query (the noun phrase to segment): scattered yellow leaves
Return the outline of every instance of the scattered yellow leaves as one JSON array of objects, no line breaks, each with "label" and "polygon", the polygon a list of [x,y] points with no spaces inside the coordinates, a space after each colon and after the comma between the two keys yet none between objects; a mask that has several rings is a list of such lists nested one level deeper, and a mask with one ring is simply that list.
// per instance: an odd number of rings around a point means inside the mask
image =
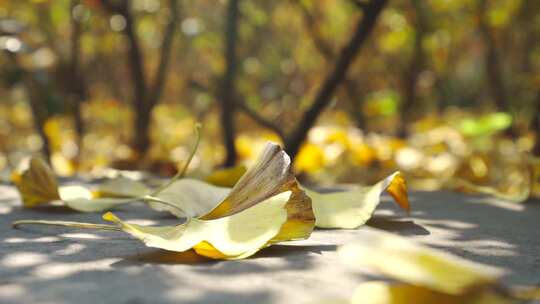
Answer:
[{"label": "scattered yellow leaves", "polygon": [[323,167],[325,163],[325,158],[324,151],[318,146],[314,144],[308,143],[302,146],[295,160],[294,166],[295,172],[305,172],[312,173],[317,171]]},{"label": "scattered yellow leaves", "polygon": [[216,170],[204,178],[204,182],[205,181],[216,186],[225,187],[233,187],[246,171],[246,167],[242,165],[238,165],[231,168],[227,168]]},{"label": "scattered yellow leaves", "polygon": [[[290,158],[277,144],[268,143],[255,165],[246,172],[220,203],[203,215],[188,218],[186,223],[177,226],[147,227],[129,224],[122,221],[111,213],[104,214],[104,219],[115,222],[122,230],[143,241],[146,245],[173,251],[185,251],[193,248],[198,254],[217,259],[239,259],[248,257],[263,248],[277,242],[306,238],[310,235],[315,223],[310,199],[298,186],[295,178],[290,169]],[[187,191],[195,191],[185,197],[197,198],[202,203],[201,195],[209,195],[209,199],[216,198],[210,187],[219,188],[206,184],[206,191],[199,191],[201,185],[193,187],[194,180],[178,180],[158,194],[165,201],[164,193],[175,193],[182,186]],[[167,203],[180,209],[187,215],[199,213],[194,200],[175,200]]]},{"label": "scattered yellow leaves", "polygon": [[350,303],[357,304],[402,304],[413,303],[428,304],[435,303],[439,304],[454,303],[485,304],[498,304],[521,303],[517,299],[528,300],[538,297],[538,288],[531,288],[523,290],[509,289],[499,284],[499,280],[504,272],[497,268],[468,261],[444,252],[419,245],[401,237],[374,230],[368,230],[366,235],[357,243],[343,246],[338,252],[348,263],[367,268],[398,282],[394,284],[386,282],[374,281],[361,284],[354,292]]},{"label": "scattered yellow leaves", "polygon": [[60,195],[58,191],[58,183],[51,169],[43,159],[36,157],[34,157],[21,163],[20,168],[12,172],[12,180],[21,194],[23,205],[23,207],[32,207],[43,204],[46,204],[52,201],[60,199]]},{"label": "scattered yellow leaves", "polygon": [[312,199],[313,208],[316,219],[316,226],[323,228],[344,228],[349,229],[356,228],[362,225],[371,218],[374,211],[379,204],[381,194],[386,190],[395,200],[399,206],[408,212],[409,210],[409,203],[405,181],[401,173],[396,172],[373,186],[367,187],[360,187],[354,190],[350,191],[327,193],[320,193],[306,189],[306,192]]},{"label": "scattered yellow leaves", "polygon": [[64,205],[72,209],[83,212],[93,212],[107,210],[130,201],[138,194],[144,192],[140,183],[124,178],[113,179],[101,185],[97,192],[93,192],[85,186],[75,185],[60,186],[52,170],[45,161],[37,157],[32,157],[27,161],[23,161],[21,165],[21,169],[15,170],[12,174],[12,181],[16,186],[22,198],[23,207],[29,208],[49,204],[54,201],[62,201]]},{"label": "scattered yellow leaves", "polygon": [[168,204],[149,202],[149,206],[154,209],[160,211],[167,211],[178,217],[197,217],[205,214],[213,209],[228,195],[231,190],[230,188],[218,187],[199,180],[188,178],[184,178],[175,181],[165,188],[153,196]]},{"label": "scattered yellow leaves", "polygon": [[530,157],[530,160],[529,160],[531,168],[532,174],[532,190],[531,188],[532,195],[536,197],[540,197],[540,157]]},{"label": "scattered yellow leaves", "polygon": [[424,304],[455,304],[459,303],[466,304],[503,304],[518,303],[517,301],[507,299],[493,292],[482,292],[476,291],[459,295],[446,294],[424,287],[406,284],[388,284],[387,282],[375,281],[360,284],[355,290],[350,304],[407,304],[411,303]]},{"label": "scattered yellow leaves", "polygon": [[287,191],[272,197],[252,207],[232,215],[215,219],[205,220],[191,217],[185,224],[174,226],[148,227],[125,223],[109,212],[104,215],[103,219],[117,223],[124,231],[141,240],[148,246],[173,251],[183,252],[192,249],[201,255],[216,259],[240,259],[250,256],[262,248],[268,246],[271,239],[276,236],[287,219],[287,212],[284,207],[290,198],[291,192]]}]

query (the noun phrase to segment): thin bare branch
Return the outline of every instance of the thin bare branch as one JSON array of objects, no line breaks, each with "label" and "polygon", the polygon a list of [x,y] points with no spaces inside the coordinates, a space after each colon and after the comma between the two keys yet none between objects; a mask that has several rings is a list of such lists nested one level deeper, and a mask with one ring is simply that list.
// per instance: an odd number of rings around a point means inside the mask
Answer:
[{"label": "thin bare branch", "polygon": [[74,14],[75,7],[80,4],[80,0],[72,0],[70,6],[71,32],[70,41],[71,39],[70,64],[70,72],[72,79],[72,89],[71,96],[73,104],[73,112],[75,127],[77,135],[77,144],[80,152],[82,148],[82,139],[84,131],[84,122],[81,111],[81,104],[86,95],[86,86],[83,74],[80,69],[80,60],[81,46],[80,42],[82,33],[82,26],[80,22]]},{"label": "thin bare branch", "polygon": [[267,119],[251,108],[243,102],[241,102],[237,100],[237,105],[240,110],[241,110],[250,118],[255,122],[263,127],[264,127],[276,133],[280,138],[285,139],[285,136],[283,130],[276,124],[270,120]]},{"label": "thin bare branch", "polygon": [[535,145],[533,149],[533,155],[540,157],[540,90],[538,90],[536,100],[536,109],[535,113],[531,122],[531,129],[535,131],[536,136],[536,140]]},{"label": "thin bare branch", "polygon": [[[296,4],[298,4],[303,15],[304,25],[307,31],[310,35],[314,45],[328,63],[334,62],[336,55],[330,43],[323,38],[319,30],[320,27],[317,22],[317,18],[313,14],[302,2],[292,1]],[[364,115],[359,108],[360,104],[357,93],[358,89],[358,85],[352,80],[346,77],[343,81],[344,82],[345,92],[349,101],[350,108],[350,112],[354,119],[357,126],[363,129],[366,127]]]},{"label": "thin bare branch", "polygon": [[326,78],[315,97],[311,107],[304,113],[299,123],[285,142],[285,147],[291,158],[294,158],[298,152],[301,145],[304,141],[309,131],[316,121],[320,114],[329,104],[332,96],[339,85],[345,78],[348,70],[356,57],[359,50],[366,40],[371,32],[380,13],[386,4],[387,0],[372,1],[364,12],[363,16],[356,26],[354,34],[342,50],[333,68]]},{"label": "thin bare branch", "polygon": [[169,0],[170,14],[170,19],[165,29],[160,49],[160,54],[158,66],[151,91],[151,95],[149,99],[150,105],[150,109],[158,102],[162,94],[165,83],[165,81],[171,55],[171,50],[174,40],[174,35],[178,26],[179,13],[177,0]]},{"label": "thin bare branch", "polygon": [[224,164],[226,166],[232,166],[236,161],[237,155],[234,142],[235,136],[235,127],[234,118],[236,93],[235,82],[237,66],[236,47],[238,36],[239,6],[239,0],[229,0],[227,6],[227,13],[224,40],[225,47],[224,54],[226,65],[225,71],[222,78],[219,94],[221,103],[221,122],[223,129],[223,138],[226,151],[226,158]]},{"label": "thin bare branch", "polygon": [[[356,7],[362,10],[364,10],[368,9],[369,5],[370,5],[369,1],[359,0],[350,0]],[[378,1],[376,0],[371,0],[374,1]]]},{"label": "thin bare branch", "polygon": [[335,56],[335,53],[330,44],[326,41],[324,39],[321,34],[315,17],[312,12],[310,12],[309,8],[304,5],[302,1],[297,2],[293,0],[293,2],[297,3],[302,13],[304,25],[306,30],[310,35],[315,46],[321,55],[328,61],[332,61]]}]

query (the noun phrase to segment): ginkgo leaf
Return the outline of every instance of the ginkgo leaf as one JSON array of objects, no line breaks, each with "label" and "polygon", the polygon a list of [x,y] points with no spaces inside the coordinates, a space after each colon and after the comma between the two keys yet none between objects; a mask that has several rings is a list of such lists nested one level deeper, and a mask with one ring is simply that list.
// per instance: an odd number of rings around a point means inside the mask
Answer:
[{"label": "ginkgo leaf", "polygon": [[[289,156],[276,144],[268,143],[258,159],[231,189],[213,186],[201,181],[186,179],[177,180],[153,196],[168,204],[149,204],[157,210],[166,210],[180,217],[188,216],[209,219],[227,216],[248,208],[263,200],[286,190],[292,190],[293,194],[287,207],[290,211],[290,219],[287,226],[294,226],[298,229],[290,229],[302,236],[310,233],[312,217],[311,201],[299,187],[295,177],[290,170],[291,162]],[[286,234],[285,239],[290,238]]]},{"label": "ginkgo leaf", "polygon": [[409,210],[409,205],[406,185],[403,177],[398,171],[373,186],[367,187],[361,187],[351,191],[327,193],[320,193],[309,190],[305,190],[307,195],[311,197],[314,212],[316,219],[316,226],[323,228],[344,228],[349,229],[356,228],[362,225],[371,218],[374,211],[379,204],[381,194],[386,190],[395,200],[399,206],[408,212]]},{"label": "ginkgo leaf", "polygon": [[287,219],[287,212],[285,207],[292,193],[288,191],[279,194],[247,209],[229,216],[207,220],[192,218],[185,224],[174,226],[148,227],[125,223],[109,212],[104,215],[104,219],[117,223],[124,231],[141,240],[148,246],[179,252],[194,249],[198,254],[217,259],[239,259],[248,257],[267,245],[279,232]]},{"label": "ginkgo leaf", "polygon": [[82,212],[95,212],[109,210],[117,206],[133,201],[133,198],[96,198],[93,192],[89,189],[83,186],[75,185],[70,186],[61,186],[59,189],[60,198],[65,205],[70,208]]},{"label": "ginkgo leaf", "polygon": [[458,295],[447,294],[424,287],[407,284],[390,284],[386,282],[374,281],[360,284],[355,290],[350,304],[408,304],[412,303],[421,304],[454,304],[458,303],[467,304],[504,304],[519,303],[515,300],[498,293],[494,290],[490,289],[484,289],[474,290]]},{"label": "ginkgo leaf", "polygon": [[[175,251],[183,251],[193,248],[198,254],[217,259],[238,259],[248,257],[262,248],[277,242],[307,238],[313,229],[315,221],[309,197],[300,189],[294,176],[291,172],[291,160],[279,145],[269,143],[253,167],[245,173],[224,199],[207,213],[196,218],[188,218],[187,222],[178,226],[148,227],[133,225],[124,222],[109,212],[103,217],[118,224],[121,229],[144,242],[149,246]],[[192,202],[182,206],[181,201],[175,201],[178,208],[186,211]],[[183,184],[176,180],[176,186]],[[172,206],[174,202],[166,202]],[[193,185],[193,181],[187,181]]]},{"label": "ginkgo leaf", "polygon": [[461,295],[474,289],[479,289],[495,284],[504,272],[500,269],[468,261],[444,252],[419,245],[407,239],[383,232],[377,232],[370,230],[366,230],[366,234],[358,243],[346,245],[339,249],[339,253],[345,260],[354,265],[371,269],[392,279],[413,285],[425,287],[435,291],[451,295]]},{"label": "ginkgo leaf", "polygon": [[58,191],[58,184],[57,180],[48,164],[42,159],[37,157],[33,157],[22,162],[19,169],[14,171],[12,174],[12,181],[16,186],[22,198],[23,207],[33,207],[39,205],[46,204],[52,201],[60,199]]},{"label": "ginkgo leaf", "polygon": [[159,211],[167,211],[178,217],[197,217],[206,214],[214,208],[228,195],[231,190],[230,188],[217,187],[199,180],[184,178],[175,181],[154,196],[159,199],[168,203],[168,204],[149,202],[150,207]]},{"label": "ginkgo leaf", "polygon": [[[133,197],[137,197],[137,194],[142,194],[142,187],[134,181],[129,181],[125,178],[117,179],[106,182],[103,187],[106,191],[101,191],[101,197],[96,196],[96,193],[84,186],[78,185],[59,186],[56,178],[51,168],[41,158],[33,157],[27,162],[27,166],[23,169],[12,172],[12,179],[22,197],[23,207],[33,207],[48,204],[54,201],[62,201],[64,205],[72,209],[82,212],[94,212],[108,210],[120,205],[133,201]],[[130,186],[134,187],[133,196],[128,196]],[[116,197],[104,197],[106,192]],[[130,197],[129,199],[117,197]]]},{"label": "ginkgo leaf", "polygon": [[532,187],[531,192],[532,196],[536,197],[540,197],[540,157],[536,157],[533,156],[529,157],[529,163],[532,174],[531,181]]},{"label": "ginkgo leaf", "polygon": [[245,173],[247,169],[244,165],[235,166],[230,168],[226,168],[213,171],[213,172],[204,178],[204,181],[213,185],[221,187],[233,187],[241,177]]},{"label": "ginkgo leaf", "polygon": [[489,186],[477,185],[466,180],[458,178],[454,178],[450,184],[449,182],[449,187],[462,192],[475,193],[479,193],[493,196],[510,202],[521,203],[525,201],[530,197],[532,189],[532,178],[530,177],[532,174],[528,172],[524,172],[524,176],[515,179],[515,184],[510,189],[506,189],[506,191],[498,189],[493,186]]},{"label": "ginkgo leaf", "polygon": [[107,181],[97,187],[96,191],[98,197],[124,197],[122,198],[140,197],[144,196],[150,193],[151,191],[144,183],[125,177],[121,176]]}]

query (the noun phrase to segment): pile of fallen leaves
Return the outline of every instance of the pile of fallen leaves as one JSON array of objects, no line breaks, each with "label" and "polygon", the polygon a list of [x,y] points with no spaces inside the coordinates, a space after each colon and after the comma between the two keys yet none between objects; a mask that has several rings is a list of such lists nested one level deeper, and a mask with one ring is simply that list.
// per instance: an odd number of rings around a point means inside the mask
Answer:
[{"label": "pile of fallen leaves", "polygon": [[[13,223],[14,227],[30,224],[57,225],[78,228],[123,231],[140,240],[147,246],[176,252],[193,251],[199,255],[215,259],[244,259],[273,244],[309,238],[314,228],[355,229],[365,224],[379,204],[381,195],[385,191],[391,195],[399,206],[408,212],[409,204],[405,180],[398,171],[369,187],[359,187],[344,192],[321,193],[308,189],[299,183],[292,172],[290,157],[276,144],[268,142],[251,168],[236,167],[215,172],[203,179],[186,178],[185,174],[189,163],[174,177],[153,187],[140,181],[120,176],[90,187],[83,185],[61,185],[49,166],[41,158],[32,158],[11,176],[21,195],[24,208],[46,205],[55,208],[61,206],[82,212],[106,212],[102,218],[114,224],[102,224],[58,221],[20,220]],[[369,268],[395,281],[397,283],[372,282],[362,284],[348,303],[514,303],[538,297],[538,291],[534,289],[520,290],[503,286],[498,283],[501,272],[461,260],[455,257],[416,245],[404,239],[381,232],[373,232],[373,236],[357,244],[349,244],[340,249],[344,261]],[[174,226],[145,226],[127,223],[109,211],[118,206],[143,201],[149,208],[170,213],[179,218],[179,224]],[[199,141],[198,135],[197,142],[189,159],[195,154]]]}]

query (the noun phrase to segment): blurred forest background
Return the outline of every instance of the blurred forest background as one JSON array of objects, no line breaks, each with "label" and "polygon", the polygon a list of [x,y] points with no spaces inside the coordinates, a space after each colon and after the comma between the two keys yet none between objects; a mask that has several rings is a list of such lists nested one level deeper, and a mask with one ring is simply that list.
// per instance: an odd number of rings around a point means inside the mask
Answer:
[{"label": "blurred forest background", "polygon": [[404,171],[414,189],[460,188],[478,184],[510,198],[528,194],[538,176],[531,179],[540,149],[540,0],[307,0],[258,1],[252,0],[57,0],[0,0],[0,169],[4,180],[9,180],[9,171],[26,155],[42,152],[59,175],[85,174],[104,175],[112,168],[124,170],[144,170],[163,175],[172,175],[187,158],[194,141],[194,124],[201,121],[203,128],[202,144],[191,166],[192,174],[205,174],[217,167],[249,163],[267,140],[281,142],[294,160],[295,171],[305,180],[321,183],[344,182],[370,183],[397,169]]}]

